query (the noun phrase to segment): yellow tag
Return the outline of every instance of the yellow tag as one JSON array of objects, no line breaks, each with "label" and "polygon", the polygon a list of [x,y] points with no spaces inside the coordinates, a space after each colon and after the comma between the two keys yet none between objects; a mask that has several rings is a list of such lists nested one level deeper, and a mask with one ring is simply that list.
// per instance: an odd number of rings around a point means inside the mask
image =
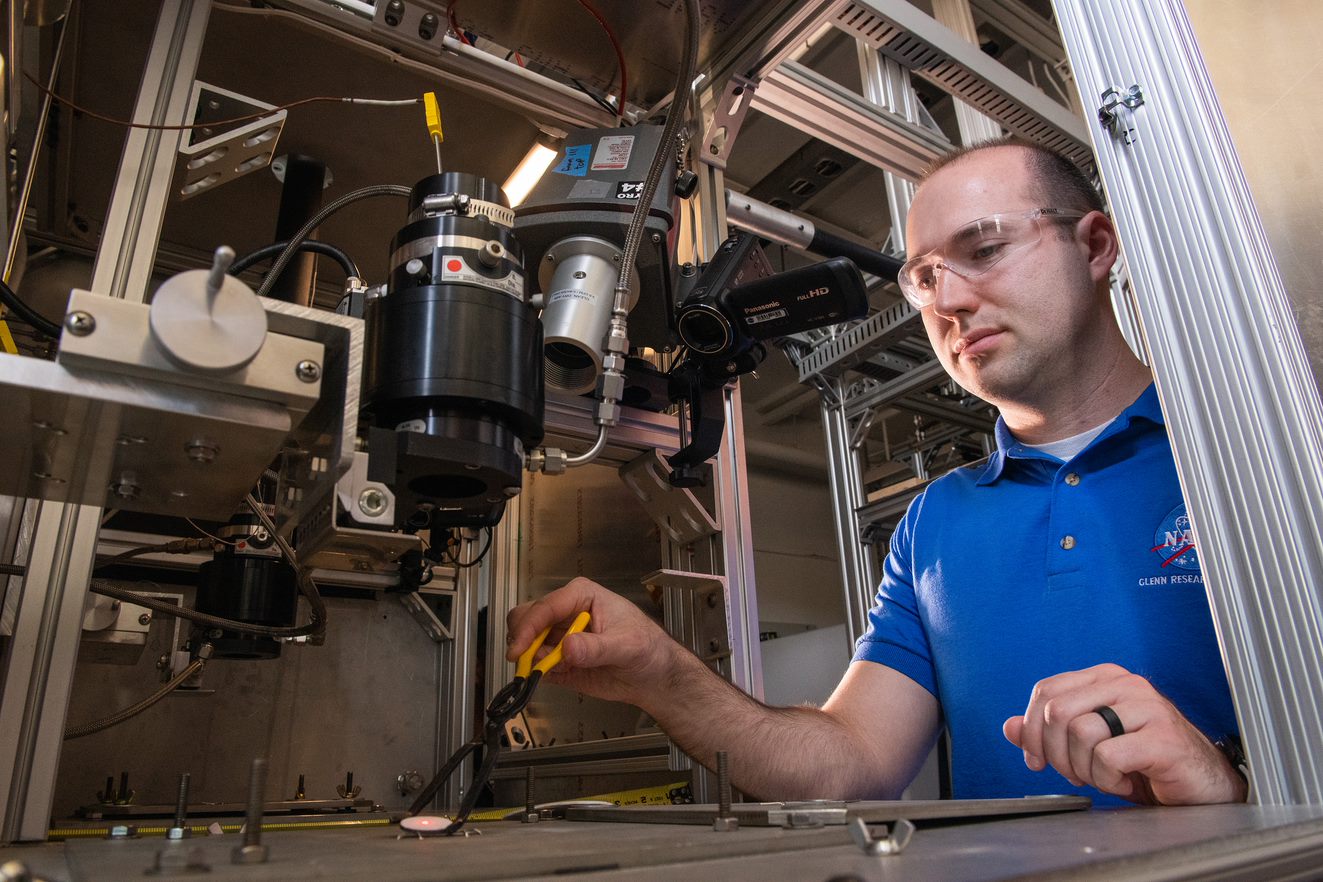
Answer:
[{"label": "yellow tag", "polygon": [[436,96],[434,92],[429,91],[424,94],[424,102],[427,126],[430,135],[440,142],[444,140],[442,129],[441,116]]}]

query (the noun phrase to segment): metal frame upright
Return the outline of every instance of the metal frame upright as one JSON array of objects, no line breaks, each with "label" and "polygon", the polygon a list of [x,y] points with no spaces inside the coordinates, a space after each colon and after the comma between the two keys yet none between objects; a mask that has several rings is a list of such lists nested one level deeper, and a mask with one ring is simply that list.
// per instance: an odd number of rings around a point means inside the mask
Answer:
[{"label": "metal frame upright", "polygon": [[[29,501],[35,509],[35,527],[26,554],[26,563],[0,699],[0,842],[45,839],[49,819],[74,668],[102,510],[98,506]],[[92,290],[109,296],[141,302],[147,294],[181,132],[135,127],[128,136],[94,268]],[[163,4],[134,111],[133,121],[159,125],[183,122],[211,8],[210,0],[167,0]]]},{"label": "metal frame upright", "polygon": [[1267,805],[1323,803],[1323,416],[1323,407],[1283,284],[1181,0],[1054,0],[1084,106],[1097,109],[1090,123],[1101,172],[1119,228],[1183,491],[1193,523],[1202,568],[1252,774],[1254,800]]}]

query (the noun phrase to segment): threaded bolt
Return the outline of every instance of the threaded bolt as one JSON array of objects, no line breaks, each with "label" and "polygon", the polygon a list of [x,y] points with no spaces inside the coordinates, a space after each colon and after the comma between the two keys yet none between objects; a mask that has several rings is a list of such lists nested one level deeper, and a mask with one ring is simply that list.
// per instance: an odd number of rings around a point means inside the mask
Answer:
[{"label": "threaded bolt", "polygon": [[255,758],[251,764],[249,789],[244,838],[244,845],[260,845],[267,766],[266,758]]},{"label": "threaded bolt", "polygon": [[728,764],[728,756],[726,751],[717,751],[716,756],[716,765],[718,796],[718,807],[717,816],[714,821],[713,830],[720,832],[729,832],[738,829],[738,820],[732,812],[732,792]]},{"label": "threaded bolt", "polygon": [[173,840],[179,840],[190,837],[191,831],[187,826],[187,809],[190,785],[190,773],[184,772],[179,775],[177,798],[174,823],[167,831],[167,838]]},{"label": "threaded bolt", "polygon": [[526,769],[525,788],[525,797],[526,805],[524,814],[521,819],[523,823],[530,823],[538,821],[540,818],[535,805],[535,793],[534,789],[535,779],[535,774],[533,766],[529,765]]},{"label": "threaded bolt", "polygon": [[260,843],[263,815],[265,788],[267,772],[267,760],[259,757],[254,759],[251,766],[248,799],[242,845],[234,848],[232,852],[232,863],[264,863],[267,859],[268,849]]},{"label": "threaded bolt", "polygon": [[727,751],[718,751],[716,756],[717,760],[718,792],[719,803],[718,808],[719,816],[728,818],[731,814],[732,793],[729,779],[728,756]]}]

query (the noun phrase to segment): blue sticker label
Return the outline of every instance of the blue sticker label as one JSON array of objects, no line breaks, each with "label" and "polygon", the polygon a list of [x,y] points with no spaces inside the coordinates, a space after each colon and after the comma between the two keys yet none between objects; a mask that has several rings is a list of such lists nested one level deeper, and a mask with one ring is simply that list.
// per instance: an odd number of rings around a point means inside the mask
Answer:
[{"label": "blue sticker label", "polygon": [[555,173],[573,176],[584,177],[587,172],[592,145],[578,145],[567,147],[562,162],[554,169]]},{"label": "blue sticker label", "polygon": [[1195,545],[1195,539],[1185,504],[1181,503],[1168,514],[1157,528],[1154,538],[1154,545],[1150,550],[1161,558],[1161,568],[1175,567],[1182,570],[1200,570],[1199,561]]}]

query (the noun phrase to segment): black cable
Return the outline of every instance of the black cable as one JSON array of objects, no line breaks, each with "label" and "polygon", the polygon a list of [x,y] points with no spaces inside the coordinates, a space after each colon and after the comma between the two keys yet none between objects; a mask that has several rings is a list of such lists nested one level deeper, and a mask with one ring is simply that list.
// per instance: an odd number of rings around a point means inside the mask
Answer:
[{"label": "black cable", "polygon": [[577,79],[571,77],[571,82],[581,91],[595,102],[599,106],[614,116],[618,114],[618,110],[602,97],[590,89]]},{"label": "black cable", "polygon": [[9,309],[23,321],[47,337],[57,340],[61,334],[61,327],[58,323],[50,321],[20,299],[16,293],[4,282],[0,280],[0,298]]},{"label": "black cable", "polygon": [[[305,240],[298,245],[296,251],[309,251],[330,257],[336,261],[347,276],[362,278],[359,268],[349,255],[341,249],[328,243],[315,240]],[[288,240],[271,244],[238,258],[233,262],[228,271],[229,275],[237,275],[255,264],[277,256],[290,245]]]},{"label": "black cable", "polygon": [[491,547],[493,539],[493,528],[487,526],[486,531],[486,540],[484,546],[475,558],[471,561],[467,563],[461,562],[456,555],[450,553],[447,548],[446,555],[454,566],[461,568],[470,568],[476,566],[482,562]]},{"label": "black cable", "polygon": [[297,248],[325,219],[346,206],[362,199],[384,195],[402,196],[408,199],[413,193],[409,187],[398,185],[385,184],[368,186],[351,192],[340,197],[321,209],[290,238],[289,244],[276,260],[256,293],[260,296],[266,296],[292,258]]}]

